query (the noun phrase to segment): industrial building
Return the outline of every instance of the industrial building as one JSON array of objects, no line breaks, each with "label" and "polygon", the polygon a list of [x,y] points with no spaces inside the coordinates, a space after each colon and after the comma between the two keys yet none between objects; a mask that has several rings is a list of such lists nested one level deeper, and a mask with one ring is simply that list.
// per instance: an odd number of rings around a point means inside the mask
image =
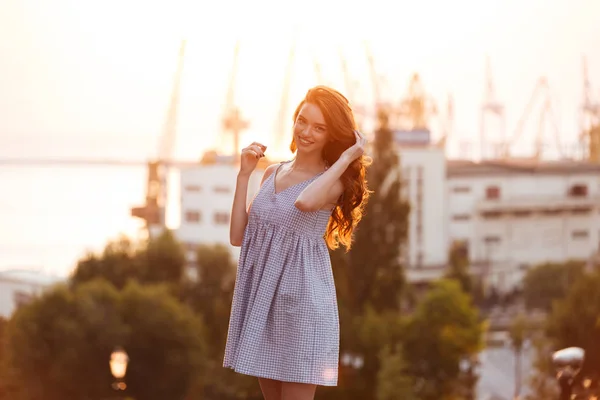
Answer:
[{"label": "industrial building", "polygon": [[473,273],[484,276],[487,282],[501,292],[510,290],[519,285],[528,268],[544,262],[564,262],[570,260],[587,260],[600,250],[600,164],[578,161],[544,161],[510,159],[494,161],[490,160],[477,163],[470,161],[447,161],[447,191],[448,217],[446,221],[450,241],[462,244],[466,249],[473,267]]}]

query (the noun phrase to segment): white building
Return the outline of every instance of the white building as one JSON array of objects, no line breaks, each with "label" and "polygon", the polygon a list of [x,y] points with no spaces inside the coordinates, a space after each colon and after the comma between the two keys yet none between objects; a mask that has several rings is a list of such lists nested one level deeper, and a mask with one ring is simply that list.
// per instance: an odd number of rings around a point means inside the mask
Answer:
[{"label": "white building", "polygon": [[403,181],[403,195],[409,200],[411,208],[409,216],[409,232],[404,261],[408,281],[415,281],[427,280],[439,277],[445,268],[448,258],[448,244],[447,215],[447,204],[445,197],[446,163],[444,150],[435,146],[401,146],[399,150]]},{"label": "white building", "polygon": [[478,163],[467,161],[449,161],[447,168],[447,201],[449,208],[448,228],[450,240],[464,243],[476,273],[481,273],[490,284],[500,291],[509,290],[519,285],[527,268],[533,265],[545,262],[562,262],[574,259],[587,260],[598,250],[600,242],[600,165],[574,161],[539,162],[511,160],[507,161],[485,161]]},{"label": "white building", "polygon": [[430,130],[397,130],[392,134],[399,153],[402,179],[402,196],[409,201],[410,205],[408,241],[402,251],[403,262],[408,282],[425,282],[441,277],[446,269],[448,257],[447,203],[445,199],[446,161],[444,149],[432,143]]},{"label": "white building", "polygon": [[[229,162],[216,162],[187,168],[181,170],[180,175],[181,205],[180,203],[181,221],[176,234],[179,240],[185,244],[188,251],[188,258],[191,262],[195,261],[195,248],[199,243],[214,244],[222,244],[230,247],[233,255],[237,258],[240,249],[230,246],[229,235],[230,217],[239,167]],[[258,191],[264,171],[268,162],[261,162],[251,177],[248,190],[248,204]]]},{"label": "white building", "polygon": [[0,271],[0,317],[9,319],[15,310],[15,309],[31,300],[35,296],[40,294],[47,288],[64,280],[61,278],[47,275],[31,270],[7,270],[5,271]]}]

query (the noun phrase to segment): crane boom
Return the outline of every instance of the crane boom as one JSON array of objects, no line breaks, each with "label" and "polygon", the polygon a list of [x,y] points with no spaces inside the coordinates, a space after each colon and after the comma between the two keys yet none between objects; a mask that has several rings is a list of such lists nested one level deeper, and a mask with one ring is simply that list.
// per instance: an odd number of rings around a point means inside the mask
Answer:
[{"label": "crane boom", "polygon": [[168,198],[168,183],[169,169],[170,165],[167,161],[173,158],[177,126],[177,120],[179,104],[181,84],[181,79],[183,71],[186,44],[186,40],[182,40],[180,45],[177,68],[175,74],[173,87],[168,110],[161,137],[159,141],[158,156],[156,161],[151,161],[147,163],[148,172],[145,205],[131,208],[131,215],[144,221],[146,226],[147,232],[150,237],[158,234],[163,231],[166,226],[166,209]]},{"label": "crane boom", "polygon": [[289,95],[295,57],[296,45],[296,41],[294,37],[289,53],[285,73],[283,85],[279,110],[276,121],[275,130],[275,144],[274,148],[276,152],[283,152],[283,141],[285,136],[287,120],[286,121],[289,104]]},{"label": "crane boom", "polygon": [[180,45],[177,68],[174,78],[173,90],[171,96],[169,107],[165,121],[158,151],[158,160],[165,160],[173,158],[176,135],[178,114],[178,110],[180,101],[181,83],[181,79],[183,71],[186,45],[186,40],[182,40]]},{"label": "crane boom", "polygon": [[[237,75],[240,44],[240,40],[238,40],[235,45],[233,62],[228,87],[223,119],[222,120],[222,126],[225,132],[231,132],[231,136],[233,148],[233,157],[232,159],[234,163],[239,161],[238,155],[240,151],[240,133],[249,126],[248,122],[242,118],[240,109],[235,105],[235,92]],[[227,134],[221,136],[223,140],[230,136]]]}]

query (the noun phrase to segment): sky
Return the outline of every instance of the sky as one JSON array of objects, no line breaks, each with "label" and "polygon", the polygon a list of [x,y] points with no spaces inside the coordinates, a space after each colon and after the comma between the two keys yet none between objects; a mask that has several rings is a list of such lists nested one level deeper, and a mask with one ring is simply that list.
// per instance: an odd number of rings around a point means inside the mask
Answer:
[{"label": "sky", "polygon": [[[285,120],[310,86],[316,84],[315,61],[320,62],[325,82],[351,95],[353,104],[371,106],[375,97],[364,45],[371,49],[376,70],[383,78],[386,100],[399,101],[405,92],[411,75],[418,71],[425,87],[444,114],[448,96],[453,95],[455,113],[449,152],[454,155],[476,156],[486,57],[491,61],[496,97],[506,108],[506,135],[510,138],[539,78],[545,76],[563,149],[576,142],[578,131],[578,110],[582,96],[582,58],[585,54],[596,97],[600,100],[600,3],[593,0],[540,0],[372,1],[359,3],[333,0],[269,1],[105,0],[0,0],[0,158],[39,157],[117,158],[143,161],[155,155],[168,104],[181,40],[187,40],[175,155],[177,159],[196,160],[204,150],[218,146],[222,117],[231,74],[235,43],[240,42],[239,64],[233,98],[250,124],[242,136],[242,144],[256,140],[271,144],[283,103]],[[0,184],[4,185],[0,202],[0,268],[25,267],[40,268],[61,274],[68,272],[85,248],[96,248],[119,233],[136,234],[140,225],[130,219],[128,207],[143,200],[145,169],[52,169],[0,167]],[[516,154],[530,155],[537,121],[530,117],[520,140],[514,147]],[[284,94],[286,65],[292,43],[297,44],[289,92]],[[355,87],[346,88],[340,54],[345,58]],[[500,136],[499,122],[491,120],[487,133],[492,139]],[[553,130],[546,128],[547,141],[551,146]]]}]

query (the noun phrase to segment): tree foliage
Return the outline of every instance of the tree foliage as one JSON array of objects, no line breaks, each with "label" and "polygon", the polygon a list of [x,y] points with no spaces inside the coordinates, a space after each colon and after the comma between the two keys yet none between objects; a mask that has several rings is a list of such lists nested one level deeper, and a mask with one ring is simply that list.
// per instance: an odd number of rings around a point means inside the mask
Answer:
[{"label": "tree foliage", "polygon": [[19,309],[10,320],[7,332],[7,354],[13,378],[19,383],[19,390],[14,399],[24,400],[45,398],[49,400],[69,398],[94,399],[110,396],[112,379],[108,364],[110,354],[116,346],[123,346],[129,354],[130,360],[127,373],[128,394],[134,397],[146,399],[182,398],[201,367],[206,351],[204,330],[201,322],[190,310],[179,302],[162,286],[142,286],[131,282],[121,292],[104,280],[95,280],[78,286],[72,290],[64,286],[52,290]]},{"label": "tree foliage", "polygon": [[409,205],[401,196],[401,180],[398,154],[392,139],[392,131],[384,124],[376,133],[372,151],[373,162],[367,171],[367,182],[372,193],[366,206],[364,216],[356,230],[352,249],[348,253],[338,250],[331,253],[333,271],[336,282],[340,315],[341,342],[340,347],[341,355],[352,354],[364,360],[358,370],[354,367],[342,365],[340,369],[340,387],[335,391],[321,390],[318,399],[333,398],[362,399],[375,397],[381,359],[380,354],[385,346],[395,349],[400,340],[398,332],[402,322],[400,311],[402,295],[405,281],[403,267],[401,263],[401,249],[407,237]]},{"label": "tree foliage", "polygon": [[393,347],[387,345],[381,349],[379,354],[380,362],[380,367],[377,376],[377,381],[376,400],[407,400],[416,399],[414,392],[414,379],[409,374],[409,369],[403,354],[403,349],[401,345]]},{"label": "tree foliage", "polygon": [[468,255],[464,246],[458,243],[454,243],[449,252],[449,267],[445,278],[457,280],[460,284],[461,288],[467,293],[473,294],[474,287],[472,279],[469,273],[469,260]]},{"label": "tree foliage", "polygon": [[192,307],[203,320],[207,328],[208,341],[209,345],[207,362],[201,378],[202,393],[206,399],[263,399],[256,378],[238,374],[222,367],[225,344],[227,337],[231,303],[235,281],[236,265],[228,248],[223,245],[216,245],[200,245],[197,249],[197,271],[198,281],[188,284],[184,292],[184,301]]},{"label": "tree foliage", "polygon": [[551,310],[554,301],[565,297],[571,286],[583,273],[583,263],[573,261],[565,263],[546,263],[535,267],[529,270],[524,278],[523,287],[523,294],[526,306],[530,309],[539,309],[547,311]]},{"label": "tree foliage", "polygon": [[399,157],[394,145],[391,129],[384,124],[375,133],[375,140],[373,144],[373,162],[366,172],[369,188],[373,192],[366,206],[365,215],[356,230],[355,242],[348,258],[347,268],[349,291],[351,298],[350,306],[358,314],[368,303],[378,311],[387,310],[400,310],[401,294],[404,283],[404,274],[400,259],[401,246],[407,240],[409,205],[402,197],[401,192],[402,181],[400,171]]},{"label": "tree foliage", "polygon": [[419,383],[416,390],[417,396],[421,399],[438,399],[452,393],[454,384],[458,379],[460,361],[471,357],[480,351],[482,344],[482,336],[483,328],[478,316],[478,311],[471,303],[471,299],[469,295],[463,292],[458,282],[451,280],[442,280],[435,283],[423,300],[419,303],[415,312],[410,318],[407,326],[404,344],[406,358],[409,363],[411,373]]},{"label": "tree foliage", "polygon": [[182,281],[186,260],[182,245],[175,238],[171,231],[165,230],[161,235],[142,243],[137,243],[126,237],[121,237],[114,241],[109,242],[101,254],[90,253],[78,263],[72,275],[71,282],[75,285],[89,281],[99,277],[106,279],[118,288],[123,288],[131,279],[146,284],[159,283],[177,285]]},{"label": "tree foliage", "polygon": [[585,362],[583,370],[595,373],[600,375],[600,289],[600,272],[595,272],[581,276],[571,287],[563,300],[556,301],[549,319],[548,333],[557,348],[576,346],[583,348],[586,352]]}]

